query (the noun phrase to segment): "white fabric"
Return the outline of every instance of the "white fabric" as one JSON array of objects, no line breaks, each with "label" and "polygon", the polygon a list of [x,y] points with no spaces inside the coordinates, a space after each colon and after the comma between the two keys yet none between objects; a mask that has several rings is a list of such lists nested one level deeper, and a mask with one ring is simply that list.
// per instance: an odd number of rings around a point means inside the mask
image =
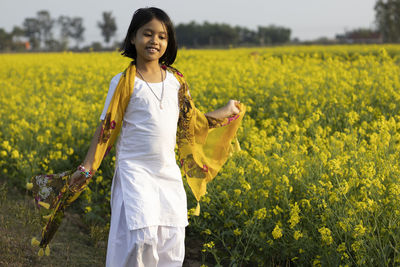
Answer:
[{"label": "white fabric", "polygon": [[[127,226],[125,213],[124,202],[121,194],[115,194],[112,203],[112,212],[107,251],[106,262],[106,267],[160,266],[182,266],[185,252],[184,240],[185,236],[185,227],[151,226],[134,230],[129,230]],[[121,185],[119,175],[115,175],[114,188],[113,193],[121,191]]]},{"label": "white fabric", "polygon": [[112,99],[112,97],[114,93],[119,81],[122,74],[122,72],[113,77],[110,83],[109,88],[105,102],[105,104],[102,113],[100,117],[100,120],[104,120],[105,118],[108,107]]},{"label": "white fabric", "polygon": [[[133,230],[150,226],[160,225],[165,226],[184,227],[188,225],[187,212],[187,201],[180,170],[176,162],[175,153],[177,123],[179,115],[178,99],[179,81],[167,70],[164,86],[163,109],[160,109],[159,102],[145,82],[136,77],[134,86],[134,90],[124,116],[122,128],[116,144],[116,169],[112,183],[111,204],[115,195],[121,195],[123,200],[127,226],[129,230]],[[101,118],[103,120],[111,99],[119,80],[121,73],[112,79]],[[151,88],[161,98],[162,83],[150,83]],[[114,188],[116,179],[120,181],[121,187]]]}]

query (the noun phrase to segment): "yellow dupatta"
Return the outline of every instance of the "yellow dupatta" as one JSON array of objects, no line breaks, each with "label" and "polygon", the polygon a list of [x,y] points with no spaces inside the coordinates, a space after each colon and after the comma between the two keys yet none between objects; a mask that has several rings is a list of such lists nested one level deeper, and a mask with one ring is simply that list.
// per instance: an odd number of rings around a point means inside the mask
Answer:
[{"label": "yellow dupatta", "polygon": [[[181,166],[185,172],[188,183],[198,203],[194,215],[199,215],[200,211],[199,200],[206,192],[206,184],[213,179],[226,161],[231,151],[238,148],[238,143],[235,137],[236,132],[245,113],[245,108],[244,104],[240,104],[240,113],[232,117],[219,120],[205,115],[196,108],[192,99],[189,93],[189,88],[182,74],[175,68],[168,66],[161,66],[165,69],[171,71],[180,83],[179,96],[179,107],[180,111],[178,123],[177,138],[178,154]],[[100,165],[102,160],[111,148],[120,130],[125,111],[132,93],[136,74],[136,66],[130,63],[130,66],[123,72],[107,111],[91,169],[96,170]],[[234,148],[230,142],[236,141],[236,145]]]},{"label": "yellow dupatta", "polygon": [[[180,88],[178,93],[179,101],[179,115],[177,135],[178,157],[187,178],[188,183],[197,201],[197,205],[194,215],[199,215],[200,211],[199,200],[206,192],[206,184],[213,179],[226,161],[230,153],[240,148],[235,135],[245,112],[245,104],[239,104],[240,113],[234,116],[220,120],[205,115],[196,108],[189,93],[189,88],[182,74],[173,67],[163,65],[162,68],[171,71],[180,83]],[[40,242],[33,237],[32,244],[41,247],[38,254],[43,256],[44,250],[48,256],[49,252],[48,244],[57,230],[63,216],[65,208],[76,199],[86,187],[91,179],[88,179],[78,188],[68,186],[68,181],[75,170],[70,170],[57,174],[33,176],[29,185],[32,190],[37,204],[47,209],[49,213],[44,216],[44,226],[42,230],[42,238]],[[107,110],[106,116],[102,123],[102,127],[96,148],[91,170],[96,171],[104,158],[111,149],[120,131],[126,109],[133,91],[136,72],[136,66],[132,62],[123,72]],[[235,146],[231,144],[235,140]]]}]

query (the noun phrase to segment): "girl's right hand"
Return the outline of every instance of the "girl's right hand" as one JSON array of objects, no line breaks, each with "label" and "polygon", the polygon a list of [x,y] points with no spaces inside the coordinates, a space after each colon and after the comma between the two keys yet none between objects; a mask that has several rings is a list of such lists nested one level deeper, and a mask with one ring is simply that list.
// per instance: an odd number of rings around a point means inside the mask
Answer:
[{"label": "girl's right hand", "polygon": [[86,178],[81,172],[80,170],[76,170],[71,176],[69,182],[69,186],[80,186],[85,182]]}]

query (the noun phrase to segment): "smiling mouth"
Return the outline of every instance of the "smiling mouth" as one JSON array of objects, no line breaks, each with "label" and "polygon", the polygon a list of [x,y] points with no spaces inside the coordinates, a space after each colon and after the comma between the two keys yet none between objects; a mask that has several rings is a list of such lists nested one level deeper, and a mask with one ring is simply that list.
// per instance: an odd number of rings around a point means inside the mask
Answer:
[{"label": "smiling mouth", "polygon": [[159,49],[152,47],[147,47],[146,50],[148,50],[150,52],[158,52],[159,50]]}]

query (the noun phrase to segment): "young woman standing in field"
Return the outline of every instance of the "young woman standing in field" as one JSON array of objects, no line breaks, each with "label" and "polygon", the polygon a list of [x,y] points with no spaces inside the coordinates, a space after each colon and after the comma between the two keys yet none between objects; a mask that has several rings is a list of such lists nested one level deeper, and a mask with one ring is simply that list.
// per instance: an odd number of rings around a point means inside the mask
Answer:
[{"label": "young woman standing in field", "polygon": [[[88,183],[104,156],[110,149],[114,140],[120,131],[116,149],[116,164],[111,191],[111,220],[107,252],[106,266],[181,266],[184,258],[184,246],[185,228],[188,224],[186,196],[180,171],[175,158],[175,145],[178,144],[180,161],[188,176],[188,181],[197,199],[205,193],[205,183],[214,177],[227,158],[230,145],[244,112],[244,105],[235,100],[230,100],[226,106],[205,114],[200,113],[194,106],[182,74],[171,66],[176,58],[177,48],[174,29],[171,20],[165,12],[156,7],[138,9],[134,14],[121,50],[123,55],[133,60],[126,70],[112,78],[99,125],[96,131],[84,162],[71,177],[69,183],[70,187],[78,187]],[[216,127],[223,131],[211,133]],[[200,148],[199,145],[209,147]]]}]

